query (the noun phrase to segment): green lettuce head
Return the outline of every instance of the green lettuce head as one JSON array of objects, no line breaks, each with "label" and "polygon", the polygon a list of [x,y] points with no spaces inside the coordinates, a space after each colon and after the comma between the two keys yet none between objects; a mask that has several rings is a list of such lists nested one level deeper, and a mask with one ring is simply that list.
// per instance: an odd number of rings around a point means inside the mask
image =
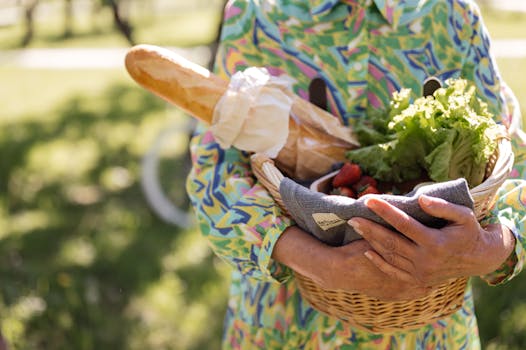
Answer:
[{"label": "green lettuce head", "polygon": [[346,153],[349,159],[361,165],[366,172],[379,180],[395,182],[402,182],[421,178],[425,173],[431,180],[440,182],[464,177],[471,188],[481,183],[484,179],[487,162],[495,151],[498,143],[498,138],[502,131],[489,112],[485,103],[476,97],[476,88],[462,79],[451,79],[446,82],[446,87],[436,90],[432,97],[421,97],[410,103],[410,92],[406,89],[394,94],[391,102],[389,111],[382,116],[376,116],[374,124],[357,126],[358,136],[377,133],[375,140],[381,141],[370,143],[372,139],[364,140],[366,146]]}]

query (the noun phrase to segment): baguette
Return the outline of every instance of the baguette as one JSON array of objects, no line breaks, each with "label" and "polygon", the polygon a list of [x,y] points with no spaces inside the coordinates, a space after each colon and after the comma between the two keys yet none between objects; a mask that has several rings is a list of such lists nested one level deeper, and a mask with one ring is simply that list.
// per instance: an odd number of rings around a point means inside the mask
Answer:
[{"label": "baguette", "polygon": [[[228,88],[228,82],[215,75],[205,68],[186,59],[167,49],[151,45],[142,44],[131,48],[125,57],[125,66],[131,77],[141,86],[170,103],[175,105],[194,117],[209,125],[212,123],[215,107]],[[345,152],[359,145],[349,128],[342,126],[339,120],[332,115],[298,96],[294,96],[290,114],[295,118],[290,118],[289,127],[289,134],[285,147],[281,150],[276,159],[276,163],[287,175],[299,180],[311,180],[329,171],[334,163],[345,160]]]},{"label": "baguette", "polygon": [[177,106],[194,117],[208,124],[212,122],[213,112],[216,104],[228,88],[228,83],[203,67],[188,60],[168,49],[151,45],[142,44],[134,47],[129,50],[125,58],[125,66],[130,76],[141,86],[172,104]]}]

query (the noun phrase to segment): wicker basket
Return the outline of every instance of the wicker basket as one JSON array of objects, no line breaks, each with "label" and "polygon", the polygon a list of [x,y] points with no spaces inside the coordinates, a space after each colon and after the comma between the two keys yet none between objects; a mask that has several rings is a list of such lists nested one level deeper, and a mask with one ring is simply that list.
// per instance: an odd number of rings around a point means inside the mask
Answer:
[{"label": "wicker basket", "polygon": [[[407,301],[382,301],[364,294],[339,290],[330,290],[324,289],[310,279],[300,274],[295,274],[298,287],[302,295],[313,307],[354,327],[374,333],[379,333],[406,330],[420,327],[438,319],[451,315],[462,306],[468,278],[452,279],[439,286],[426,296],[418,299]],[[497,190],[508,176],[513,164],[513,155],[509,140],[504,138],[499,141],[499,147],[487,165],[486,181],[470,190],[475,203],[474,211],[479,220],[485,216],[494,203]],[[254,154],[251,159],[253,171],[256,176],[274,198],[277,203],[286,213],[286,209],[279,192],[279,184],[284,177],[269,158],[259,154]]]}]

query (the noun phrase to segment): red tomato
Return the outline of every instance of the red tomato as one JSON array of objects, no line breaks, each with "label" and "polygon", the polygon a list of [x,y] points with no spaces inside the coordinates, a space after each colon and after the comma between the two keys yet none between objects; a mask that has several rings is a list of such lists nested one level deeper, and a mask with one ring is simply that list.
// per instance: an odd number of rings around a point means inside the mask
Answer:
[{"label": "red tomato", "polygon": [[344,186],[349,186],[353,184],[359,180],[362,174],[359,165],[350,162],[346,162],[335,176],[332,181],[333,188],[336,188]]},{"label": "red tomato", "polygon": [[355,193],[351,188],[343,186],[344,187],[339,187],[338,190],[340,194],[340,195],[352,198],[356,198],[356,194]]},{"label": "red tomato", "polygon": [[363,196],[367,194],[379,194],[381,193],[375,186],[369,185],[366,187],[360,192],[358,194],[358,198]]},{"label": "red tomato", "polygon": [[378,185],[376,180],[372,177],[368,175],[363,175],[357,182],[352,185],[352,188],[358,193],[362,191],[368,186],[372,186],[376,188],[377,188]]}]

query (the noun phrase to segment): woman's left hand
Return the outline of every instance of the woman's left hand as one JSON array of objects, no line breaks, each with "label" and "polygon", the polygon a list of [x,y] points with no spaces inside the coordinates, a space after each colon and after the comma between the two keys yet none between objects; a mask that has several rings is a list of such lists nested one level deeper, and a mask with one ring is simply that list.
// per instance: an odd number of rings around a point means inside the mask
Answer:
[{"label": "woman's left hand", "polygon": [[498,224],[481,227],[472,210],[464,206],[456,205],[438,198],[423,196],[419,198],[420,207],[431,216],[446,219],[449,223],[441,229],[436,229],[425,226],[389,203],[373,196],[366,200],[366,205],[395,229],[390,230],[372,221],[357,217],[349,220],[349,224],[375,249],[364,253],[376,267],[392,277],[422,286],[434,286],[453,278],[482,275],[495,271],[503,263],[513,250],[514,238],[510,230]]}]

